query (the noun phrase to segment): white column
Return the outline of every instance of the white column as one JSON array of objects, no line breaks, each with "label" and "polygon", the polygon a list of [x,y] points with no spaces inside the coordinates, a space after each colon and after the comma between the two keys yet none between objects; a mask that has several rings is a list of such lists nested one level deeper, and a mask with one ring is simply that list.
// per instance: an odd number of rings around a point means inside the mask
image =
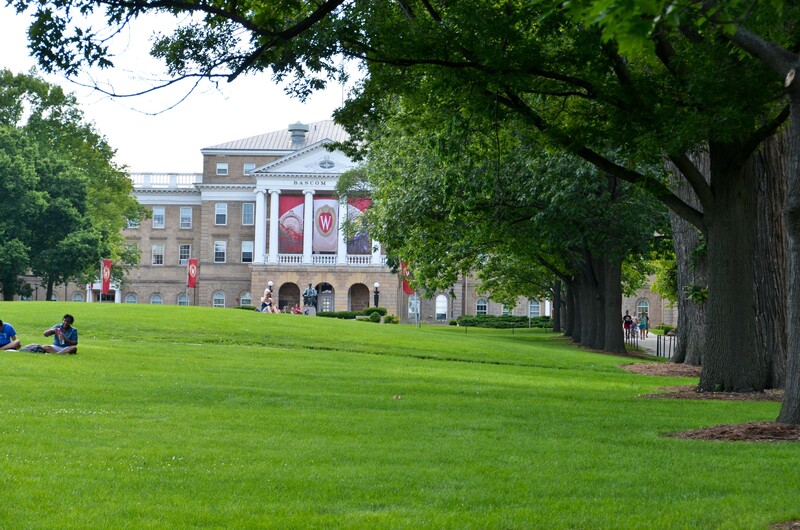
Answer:
[{"label": "white column", "polygon": [[118,288],[116,288],[115,291],[115,304],[119,304],[122,303],[122,291]]},{"label": "white column", "polygon": [[303,238],[303,256],[302,261],[304,264],[308,264],[312,263],[312,251],[313,229],[313,202],[314,190],[303,190],[304,198],[304,215]]},{"label": "white column", "polygon": [[93,284],[90,283],[86,285],[86,301],[89,303],[93,302],[92,291]]},{"label": "white column", "polygon": [[269,246],[268,263],[278,263],[279,237],[279,202],[280,190],[271,189],[267,191],[270,195],[269,218]]},{"label": "white column", "polygon": [[265,190],[261,189],[256,189],[255,221],[254,263],[264,263],[266,247],[266,224],[267,214],[266,209]]},{"label": "white column", "polygon": [[379,265],[381,264],[381,255],[380,244],[377,240],[372,240],[372,249],[371,263]]},{"label": "white column", "polygon": [[346,221],[348,212],[347,203],[340,198],[339,207],[339,227],[338,236],[337,259],[337,264],[346,264],[347,256],[347,240],[344,228],[345,221]]}]

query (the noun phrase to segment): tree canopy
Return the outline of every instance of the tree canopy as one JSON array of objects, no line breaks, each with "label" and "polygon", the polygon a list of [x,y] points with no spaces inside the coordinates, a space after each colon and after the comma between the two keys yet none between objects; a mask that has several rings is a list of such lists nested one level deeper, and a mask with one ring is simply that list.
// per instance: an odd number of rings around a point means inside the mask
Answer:
[{"label": "tree canopy", "polygon": [[142,209],[131,195],[132,185],[124,171],[113,163],[114,151],[84,118],[73,96],[31,74],[14,75],[6,70],[0,72],[0,189],[4,197],[0,219],[0,245],[6,250],[0,268],[4,298],[11,299],[20,289],[18,276],[29,271],[42,278],[49,299],[53,286],[74,280],[81,281],[93,279],[96,275],[101,258],[109,258],[135,264],[138,258],[125,246],[121,231],[128,219],[139,219]]}]

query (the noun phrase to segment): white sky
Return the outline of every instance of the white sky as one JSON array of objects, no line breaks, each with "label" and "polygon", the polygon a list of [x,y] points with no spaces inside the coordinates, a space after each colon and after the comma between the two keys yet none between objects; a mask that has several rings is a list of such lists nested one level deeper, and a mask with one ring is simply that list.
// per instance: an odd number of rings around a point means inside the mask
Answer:
[{"label": "white sky", "polygon": [[[74,92],[86,117],[117,151],[116,161],[133,172],[202,172],[202,158],[200,148],[283,129],[297,121],[307,123],[330,119],[332,112],[342,104],[344,92],[341,86],[336,85],[323,92],[312,95],[305,103],[290,97],[272,81],[270,71],[256,76],[236,79],[233,83],[221,85],[219,90],[206,82],[175,108],[155,115],[150,115],[168,108],[190,89],[188,83],[177,90],[158,91],[151,95],[114,99],[75,84],[58,75],[46,76],[40,73],[48,82],[62,86],[66,92]],[[92,74],[110,80],[117,92],[130,92],[141,86],[143,80],[158,78],[164,67],[147,54],[152,29],[142,28],[145,22],[135,26],[136,41],[129,35],[117,40],[120,52],[114,71],[104,71]],[[19,16],[0,0],[0,69],[8,69],[15,73],[26,73],[36,64],[28,54],[26,33],[30,20],[27,16]]]}]

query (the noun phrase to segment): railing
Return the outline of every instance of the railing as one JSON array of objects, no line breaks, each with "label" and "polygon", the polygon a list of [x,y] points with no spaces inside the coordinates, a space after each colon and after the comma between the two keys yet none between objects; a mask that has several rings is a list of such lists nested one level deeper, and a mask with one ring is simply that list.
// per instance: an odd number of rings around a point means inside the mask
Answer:
[{"label": "railing", "polygon": [[134,173],[129,176],[136,189],[188,189],[193,188],[195,184],[202,183],[202,174],[198,173]]},{"label": "railing", "polygon": [[635,329],[624,330],[625,338],[625,343],[627,347],[634,348],[638,348],[639,335],[638,328]]},{"label": "railing", "polygon": [[[366,266],[375,265],[372,261],[372,255],[348,255],[345,263],[340,265],[355,266]],[[331,254],[319,255],[311,255],[312,260],[311,264],[316,265],[323,265],[327,266],[339,264],[337,255],[329,255]],[[303,264],[303,254],[278,254],[278,263],[282,265],[299,265]],[[379,265],[384,267],[387,262],[387,257],[381,254]]]},{"label": "railing", "polygon": [[371,255],[347,255],[347,265],[370,265],[372,257]]},{"label": "railing", "polygon": [[656,356],[661,357],[668,358],[668,359],[672,357],[675,344],[676,337],[670,333],[663,335],[657,335],[657,339]]}]

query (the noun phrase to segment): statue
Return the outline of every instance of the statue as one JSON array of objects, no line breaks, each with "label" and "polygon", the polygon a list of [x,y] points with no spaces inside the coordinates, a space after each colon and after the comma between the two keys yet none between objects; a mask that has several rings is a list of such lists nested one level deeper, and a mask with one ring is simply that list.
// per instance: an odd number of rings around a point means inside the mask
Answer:
[{"label": "statue", "polygon": [[317,292],[310,282],[308,288],[304,290],[303,294],[304,306],[317,306]]}]

